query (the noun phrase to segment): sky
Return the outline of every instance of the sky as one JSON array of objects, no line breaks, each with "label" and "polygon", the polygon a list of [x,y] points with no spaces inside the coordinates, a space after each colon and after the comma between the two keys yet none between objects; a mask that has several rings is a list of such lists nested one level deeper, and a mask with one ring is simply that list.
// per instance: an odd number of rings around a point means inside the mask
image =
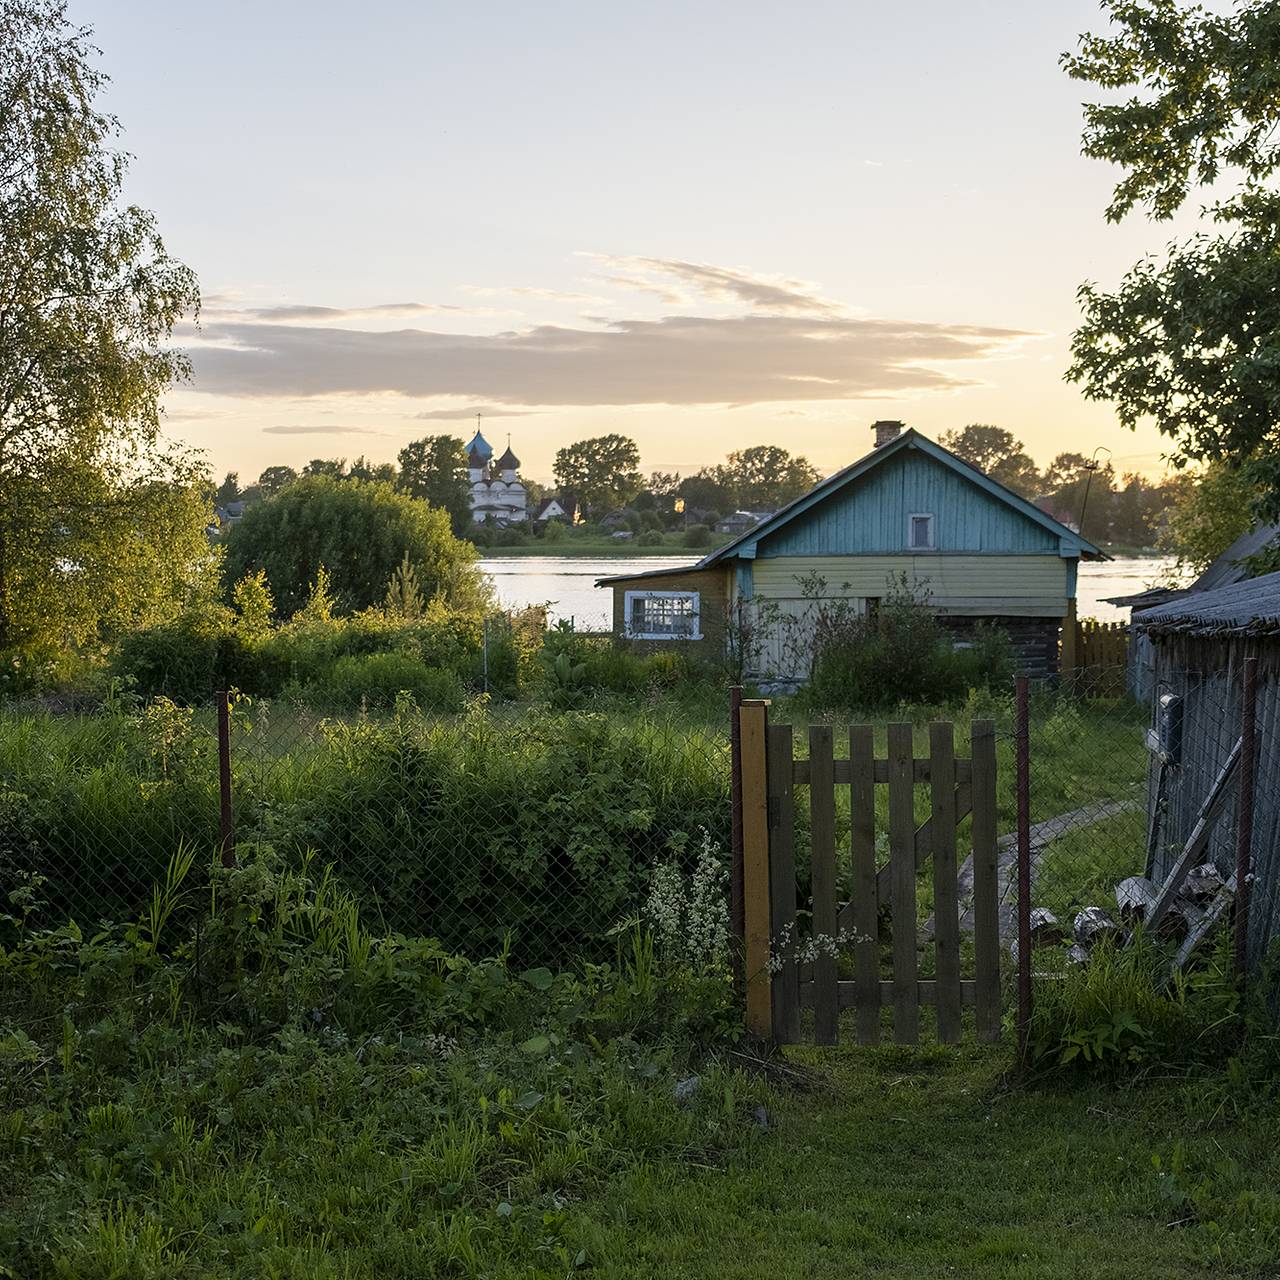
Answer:
[{"label": "sky", "polygon": [[198,325],[183,325],[194,378],[166,398],[169,433],[206,451],[212,470],[253,478],[267,465],[363,454],[382,462],[422,434],[470,435],[479,411],[486,437],[500,447],[509,435],[527,476],[549,481],[555,449],[589,436],[618,431],[637,440],[643,469],[690,471],[753,443],[780,443],[830,473],[868,451],[874,419],[898,418],[932,436],[977,421],[1011,429],[1042,464],[1059,452],[1110,449],[1117,471],[1161,472],[1162,439],[1152,430],[1130,432],[1063,378],[1082,280],[1109,283],[1188,226],[1103,219],[1116,170],[1080,156],[1081,103],[1091,91],[1062,74],[1057,57],[1103,21],[1093,0],[875,0],[646,0],[645,4],[571,0],[368,0],[360,6],[323,0],[71,0],[72,19],[93,26],[132,162],[127,197],[155,212],[168,249],[198,272],[204,299]]}]

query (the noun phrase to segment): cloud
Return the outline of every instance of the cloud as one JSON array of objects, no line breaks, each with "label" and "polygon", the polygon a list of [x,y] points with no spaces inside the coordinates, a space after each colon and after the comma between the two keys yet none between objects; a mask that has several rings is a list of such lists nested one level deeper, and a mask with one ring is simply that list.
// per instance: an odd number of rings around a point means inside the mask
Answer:
[{"label": "cloud", "polygon": [[673,278],[696,294],[717,300],[744,302],[754,310],[772,313],[795,314],[838,315],[846,311],[841,305],[820,296],[813,285],[799,280],[674,259],[587,254],[620,274],[606,275],[607,282],[623,287],[654,293],[670,303],[685,297],[645,278],[653,274]]},{"label": "cloud", "polygon": [[453,334],[414,329],[374,332],[344,328],[238,322],[208,325],[204,335],[213,344],[192,349],[196,391],[228,395],[263,396],[394,393],[410,396],[474,397],[515,406],[763,403],[891,397],[927,391],[949,391],[975,384],[954,367],[1003,356],[1031,334],[1017,329],[837,316],[751,315],[715,318],[673,314],[656,320],[620,319],[599,330],[549,325],[496,334]]},{"label": "cloud", "polygon": [[263,434],[282,435],[371,435],[378,436],[386,433],[367,428],[351,426],[303,425],[276,425],[263,428]]},{"label": "cloud", "polygon": [[466,312],[465,308],[452,304],[438,303],[396,302],[346,308],[306,304],[285,304],[263,307],[228,309],[225,305],[231,298],[214,295],[205,299],[204,317],[213,321],[242,319],[271,323],[292,323],[325,322],[404,317],[449,312]]},{"label": "cloud", "polygon": [[414,415],[417,420],[456,421],[473,419],[479,414],[486,418],[514,417],[519,416],[535,416],[539,411],[490,405],[478,405],[468,408],[457,408],[422,411]]},{"label": "cloud", "polygon": [[463,285],[460,290],[475,296],[507,296],[511,295],[524,296],[545,300],[574,303],[600,303],[606,300],[596,295],[530,286],[483,286]]}]

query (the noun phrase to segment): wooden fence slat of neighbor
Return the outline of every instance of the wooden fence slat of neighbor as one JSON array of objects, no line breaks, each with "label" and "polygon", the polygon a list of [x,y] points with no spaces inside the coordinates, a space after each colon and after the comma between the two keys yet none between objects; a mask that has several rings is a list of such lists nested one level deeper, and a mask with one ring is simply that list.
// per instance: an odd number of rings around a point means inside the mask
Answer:
[{"label": "wooden fence slat of neighbor", "polygon": [[796,948],[796,884],[794,846],[793,751],[791,726],[770,727],[768,736],[769,820],[770,862],[767,892],[770,907],[772,947],[788,961],[775,969],[772,979],[772,1022],[774,1038],[781,1043],[792,1043],[800,1037],[799,970],[793,960]]},{"label": "wooden fence slat of neighbor", "polygon": [[938,987],[937,1022],[938,1037],[941,1043],[957,1043],[961,1034],[959,905],[957,878],[953,724],[935,721],[930,727],[931,789],[936,975]]},{"label": "wooden fence slat of neighbor", "polygon": [[856,940],[854,944],[855,1030],[858,1043],[876,1045],[880,1041],[879,951],[879,901],[877,887],[875,832],[874,731],[869,724],[850,728],[850,806],[851,822],[852,922]]},{"label": "wooden fence slat of neighbor", "polygon": [[[992,721],[973,722],[969,759],[957,758],[953,724],[941,721],[930,725],[928,758],[916,759],[911,724],[888,725],[886,758],[876,759],[874,730],[869,724],[850,728],[848,760],[834,759],[834,733],[829,726],[810,727],[807,759],[795,760],[792,727],[768,725],[763,703],[744,703],[740,714],[744,821],[744,896],[747,920],[749,1028],[771,1028],[775,1041],[788,1044],[800,1038],[801,1008],[812,1008],[814,1038],[823,1045],[837,1042],[841,1010],[851,1008],[858,1043],[879,1043],[883,1008],[891,1008],[896,1042],[918,1043],[921,1006],[934,1007],[939,1041],[949,1044],[961,1040],[964,1010],[971,1009],[979,1039],[992,1042],[1002,1031],[997,847],[995,733]],[[797,886],[795,787],[808,786],[809,884]],[[848,881],[842,885],[837,815],[843,785],[849,798]],[[878,866],[876,796],[879,785],[888,787],[888,858]],[[918,920],[918,877],[932,876],[933,932],[922,936]],[[887,904],[892,938],[889,975],[883,975],[879,915]],[[972,856],[959,866],[958,828],[971,813]],[[929,819],[916,826],[916,791],[918,785],[929,786]],[[962,934],[973,931],[973,974],[962,974]],[[839,968],[852,928],[851,981]],[[813,901],[808,924],[797,907],[798,892]],[[766,974],[762,988],[749,977],[758,970]]]},{"label": "wooden fence slat of neighbor", "polygon": [[998,860],[996,817],[996,750],[994,721],[983,720],[971,722],[971,750],[974,782],[973,815],[971,834],[973,849],[973,925],[976,983],[975,1016],[978,1039],[988,1043],[998,1041],[1001,1033],[1001,1013]]},{"label": "wooden fence slat of neighbor", "polygon": [[833,734],[830,726],[814,725],[809,730],[810,784],[811,875],[813,906],[815,1040],[819,1044],[836,1044],[838,1019],[837,970],[837,903],[835,825],[835,789],[833,763]]},{"label": "wooden fence slat of neighbor", "polygon": [[890,855],[892,869],[892,947],[894,994],[894,1029],[896,1042],[912,1044],[918,1042],[917,961],[916,932],[917,923],[914,806],[914,783],[912,725],[905,723],[893,723],[888,726]]},{"label": "wooden fence slat of neighbor", "polygon": [[770,956],[770,843],[768,825],[768,779],[766,765],[767,704],[758,700],[743,701],[739,710],[743,807],[744,965],[746,984],[746,1024],[749,1034],[766,1039],[772,1030]]}]

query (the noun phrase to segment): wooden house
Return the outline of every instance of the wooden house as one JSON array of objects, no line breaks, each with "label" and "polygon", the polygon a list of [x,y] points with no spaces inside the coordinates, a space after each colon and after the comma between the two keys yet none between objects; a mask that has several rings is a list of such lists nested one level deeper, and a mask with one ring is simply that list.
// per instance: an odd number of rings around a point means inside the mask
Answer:
[{"label": "wooden house", "polygon": [[684,642],[716,657],[737,646],[750,677],[790,684],[805,679],[811,662],[813,632],[822,611],[835,605],[863,613],[904,584],[929,604],[958,640],[978,622],[993,622],[1007,629],[1026,670],[1044,675],[1058,670],[1060,635],[1074,635],[1077,566],[1080,560],[1105,558],[1094,545],[936,443],[898,423],[877,423],[875,449],[692,566],[600,579],[614,594],[614,633],[642,647]]},{"label": "wooden house", "polygon": [[[1175,863],[1233,751],[1242,729],[1241,672],[1245,657],[1257,658],[1255,791],[1251,853],[1252,865],[1248,934],[1248,961],[1256,969],[1280,930],[1280,744],[1280,572],[1182,595],[1164,604],[1135,613],[1132,627],[1150,642],[1153,655],[1151,761],[1148,795],[1148,877],[1161,884]],[[1238,792],[1230,786],[1224,810],[1211,827],[1205,854],[1228,881],[1236,864]]]}]

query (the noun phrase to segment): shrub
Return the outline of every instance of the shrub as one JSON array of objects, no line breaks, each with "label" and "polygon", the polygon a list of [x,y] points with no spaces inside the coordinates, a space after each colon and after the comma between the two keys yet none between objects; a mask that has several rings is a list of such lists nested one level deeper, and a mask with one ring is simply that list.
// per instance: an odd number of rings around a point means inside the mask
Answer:
[{"label": "shrub", "polygon": [[452,671],[429,667],[419,660],[406,654],[390,652],[340,658],[322,678],[306,688],[311,700],[335,710],[384,709],[395,706],[402,695],[409,695],[420,710],[439,712],[458,712],[466,701],[461,679]]},{"label": "shrub", "polygon": [[711,528],[705,524],[692,524],[685,529],[683,539],[684,545],[689,548],[704,548],[709,546],[711,542]]},{"label": "shrub", "polygon": [[641,547],[652,547],[664,545],[664,539],[663,535],[660,531],[652,529],[648,529],[640,535],[635,544]]},{"label": "shrub", "polygon": [[561,543],[567,538],[567,531],[563,522],[558,519],[550,519],[545,524],[542,535],[544,540],[549,543]]},{"label": "shrub", "polygon": [[111,661],[112,675],[129,680],[140,696],[165,695],[183,702],[207,701],[219,685],[222,675],[229,668],[239,670],[242,663],[242,644],[235,630],[232,612],[218,605],[186,612],[174,620],[125,635],[117,647]]}]

